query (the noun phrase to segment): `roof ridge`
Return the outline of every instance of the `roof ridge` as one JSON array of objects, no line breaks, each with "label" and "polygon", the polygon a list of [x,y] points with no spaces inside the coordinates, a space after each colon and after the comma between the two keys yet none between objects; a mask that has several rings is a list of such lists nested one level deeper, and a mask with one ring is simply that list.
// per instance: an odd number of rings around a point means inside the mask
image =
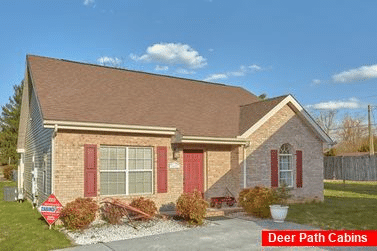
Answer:
[{"label": "roof ridge", "polygon": [[198,82],[198,84],[205,84],[224,87],[237,88],[241,89],[244,91],[248,92],[253,95],[257,96],[253,93],[240,86],[230,85],[219,83],[208,82],[203,80],[192,79],[188,78],[174,76],[141,71],[123,68],[112,67],[110,66],[102,65],[86,62],[75,61],[66,59],[62,59],[45,56],[36,55],[32,54],[28,54],[26,55],[27,61],[30,56],[35,57],[43,58],[60,61],[70,63],[74,63],[84,65],[106,68],[114,70],[125,71],[141,74],[146,74],[155,76],[162,77],[177,79],[186,80],[194,82]]},{"label": "roof ridge", "polygon": [[289,96],[293,96],[290,94],[285,94],[287,95],[283,95],[267,99],[263,100],[260,100],[252,103],[241,105],[239,106],[242,107],[252,105],[257,103],[266,102],[272,101],[277,99],[285,97],[283,98],[285,98]]}]

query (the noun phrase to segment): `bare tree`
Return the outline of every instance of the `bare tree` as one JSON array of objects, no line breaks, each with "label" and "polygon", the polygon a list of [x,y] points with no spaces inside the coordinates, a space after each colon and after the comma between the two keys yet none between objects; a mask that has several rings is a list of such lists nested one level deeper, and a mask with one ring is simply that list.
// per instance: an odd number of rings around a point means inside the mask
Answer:
[{"label": "bare tree", "polygon": [[341,150],[349,152],[355,152],[359,149],[363,142],[363,138],[365,137],[367,132],[366,127],[363,123],[363,119],[359,117],[352,117],[349,115],[345,115],[342,121],[341,125],[339,129],[338,134],[341,140]]},{"label": "bare tree", "polygon": [[323,130],[329,135],[331,134],[333,129],[335,129],[337,125],[336,120],[337,110],[321,110],[317,116],[315,116],[315,118],[316,122],[320,125]]}]

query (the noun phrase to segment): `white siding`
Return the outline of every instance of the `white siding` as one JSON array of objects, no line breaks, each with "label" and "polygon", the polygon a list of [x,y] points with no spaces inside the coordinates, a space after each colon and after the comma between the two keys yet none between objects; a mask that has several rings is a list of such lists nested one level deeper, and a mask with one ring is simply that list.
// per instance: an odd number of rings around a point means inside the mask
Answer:
[{"label": "white siding", "polygon": [[[39,194],[38,204],[41,204],[51,192],[51,144],[53,129],[47,129],[43,127],[43,121],[37,98],[34,90],[30,84],[29,87],[29,106],[30,108],[27,123],[25,153],[25,174],[24,178],[25,194],[28,198],[32,200],[32,176],[31,172],[33,167],[33,155],[35,156],[34,159],[35,166],[38,170],[38,196]],[[43,158],[44,154],[47,154],[47,190],[44,194],[43,187]]]}]

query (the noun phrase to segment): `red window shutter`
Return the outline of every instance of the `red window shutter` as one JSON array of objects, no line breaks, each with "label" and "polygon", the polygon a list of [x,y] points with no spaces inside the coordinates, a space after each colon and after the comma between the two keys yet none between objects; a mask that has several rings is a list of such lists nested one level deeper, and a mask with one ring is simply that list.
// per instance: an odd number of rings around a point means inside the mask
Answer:
[{"label": "red window shutter", "polygon": [[302,188],[303,184],[303,180],[302,163],[302,151],[296,151],[296,182],[297,188]]},{"label": "red window shutter", "polygon": [[278,151],[276,150],[271,150],[271,187],[278,187],[279,182],[279,178],[278,161]]},{"label": "red window shutter", "polygon": [[167,169],[167,147],[163,146],[159,147],[157,147],[157,192],[160,193],[167,193],[167,188],[168,184],[167,177],[168,174]]},{"label": "red window shutter", "polygon": [[95,145],[84,145],[84,196],[87,197],[93,197],[97,196],[97,146]]}]

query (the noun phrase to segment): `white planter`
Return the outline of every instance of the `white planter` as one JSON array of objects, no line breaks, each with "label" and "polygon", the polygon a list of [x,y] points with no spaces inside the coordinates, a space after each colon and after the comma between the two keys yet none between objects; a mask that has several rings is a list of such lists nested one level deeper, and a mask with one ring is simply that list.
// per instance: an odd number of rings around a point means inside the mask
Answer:
[{"label": "white planter", "polygon": [[275,205],[270,205],[270,209],[271,215],[274,221],[275,222],[282,223],[286,217],[287,215],[289,206]]}]

